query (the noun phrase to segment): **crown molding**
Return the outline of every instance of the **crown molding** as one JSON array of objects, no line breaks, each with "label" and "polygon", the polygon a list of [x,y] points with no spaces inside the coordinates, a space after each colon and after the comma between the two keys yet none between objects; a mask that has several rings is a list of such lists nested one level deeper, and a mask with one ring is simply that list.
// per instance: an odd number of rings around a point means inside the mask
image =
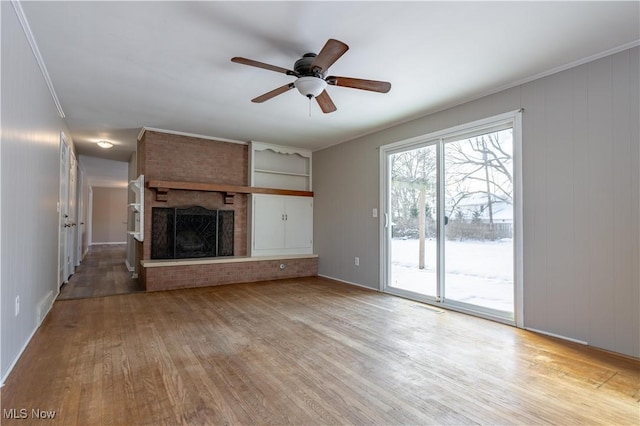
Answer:
[{"label": "crown molding", "polygon": [[640,46],[640,39],[638,39],[586,57],[547,70],[485,91],[442,105],[438,107],[406,118],[406,119],[395,122],[385,127],[381,127],[361,133],[342,141],[321,146],[312,150],[314,152],[320,151],[342,143],[351,141],[400,126],[407,123],[465,104],[509,89],[523,85],[542,78],[589,63],[624,51]]},{"label": "crown molding", "polygon": [[150,127],[142,127],[141,131],[139,132],[137,140],[140,141],[145,133],[147,131],[151,131],[156,132],[190,137],[221,142],[225,142],[246,145],[248,145],[248,142],[244,141],[235,140],[203,135],[184,132],[162,129]]},{"label": "crown molding", "polygon": [[607,50],[585,57],[551,69],[539,73],[494,89],[491,94],[514,87],[522,85],[548,76],[598,60],[615,54],[621,52],[640,46],[640,39],[627,43],[623,44]]},{"label": "crown molding", "polygon": [[20,0],[11,0],[12,5],[36,60],[46,84],[53,99],[55,105],[61,118],[65,118],[65,114],[60,103],[49,74],[30,27],[21,5]]}]

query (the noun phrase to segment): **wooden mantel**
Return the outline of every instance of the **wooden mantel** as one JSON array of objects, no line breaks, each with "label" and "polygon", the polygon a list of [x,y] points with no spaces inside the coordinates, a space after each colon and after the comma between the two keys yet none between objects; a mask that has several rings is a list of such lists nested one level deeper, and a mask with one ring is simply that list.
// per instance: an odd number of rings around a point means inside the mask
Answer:
[{"label": "wooden mantel", "polygon": [[184,190],[214,192],[220,192],[225,194],[225,204],[233,204],[233,198],[236,193],[247,194],[268,194],[313,197],[313,192],[309,191],[290,190],[269,188],[253,187],[233,185],[199,182],[177,181],[155,180],[149,180],[147,184],[148,188],[156,190],[156,201],[167,201],[169,190]]}]

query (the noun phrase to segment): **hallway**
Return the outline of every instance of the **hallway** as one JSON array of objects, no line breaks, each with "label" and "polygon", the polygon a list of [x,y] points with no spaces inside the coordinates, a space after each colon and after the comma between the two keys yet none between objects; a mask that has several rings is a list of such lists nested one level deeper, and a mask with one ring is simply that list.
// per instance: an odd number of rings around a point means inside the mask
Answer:
[{"label": "hallway", "polygon": [[126,244],[110,245],[92,245],[82,263],[61,290],[57,300],[66,300],[108,296],[113,295],[136,293],[142,291],[137,279],[131,278],[131,274],[125,266]]}]

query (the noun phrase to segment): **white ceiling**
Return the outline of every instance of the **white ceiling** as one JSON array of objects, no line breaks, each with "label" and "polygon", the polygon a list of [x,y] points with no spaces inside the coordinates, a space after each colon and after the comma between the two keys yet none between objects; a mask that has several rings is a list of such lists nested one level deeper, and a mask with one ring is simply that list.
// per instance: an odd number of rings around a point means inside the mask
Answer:
[{"label": "white ceiling", "polygon": [[[639,43],[639,2],[191,2],[105,2],[22,2],[22,7],[53,83],[79,154],[125,161],[135,149],[137,135],[143,126],[244,141],[253,140],[315,149],[338,143],[424,115],[602,54]],[[314,102],[310,118],[308,101],[294,89],[260,105],[249,102],[252,98],[292,81],[295,77],[230,62],[234,55],[288,68],[305,52],[318,52],[330,37],[346,42],[351,49],[329,69],[332,75],[390,81],[393,85],[388,95],[332,86],[327,89],[339,110],[324,115]],[[94,146],[98,139],[108,139],[117,146],[105,152]]]}]

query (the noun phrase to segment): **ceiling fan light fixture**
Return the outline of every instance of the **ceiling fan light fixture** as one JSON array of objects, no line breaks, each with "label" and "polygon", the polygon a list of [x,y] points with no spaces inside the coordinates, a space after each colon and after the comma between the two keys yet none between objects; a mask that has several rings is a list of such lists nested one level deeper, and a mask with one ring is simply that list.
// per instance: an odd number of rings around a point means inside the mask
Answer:
[{"label": "ceiling fan light fixture", "polygon": [[298,78],[295,82],[295,86],[302,95],[309,98],[318,96],[324,91],[327,86],[327,82],[321,78],[317,77],[309,76]]},{"label": "ceiling fan light fixture", "polygon": [[107,149],[114,147],[112,143],[105,140],[100,140],[102,141],[97,142],[97,144],[100,148]]}]

